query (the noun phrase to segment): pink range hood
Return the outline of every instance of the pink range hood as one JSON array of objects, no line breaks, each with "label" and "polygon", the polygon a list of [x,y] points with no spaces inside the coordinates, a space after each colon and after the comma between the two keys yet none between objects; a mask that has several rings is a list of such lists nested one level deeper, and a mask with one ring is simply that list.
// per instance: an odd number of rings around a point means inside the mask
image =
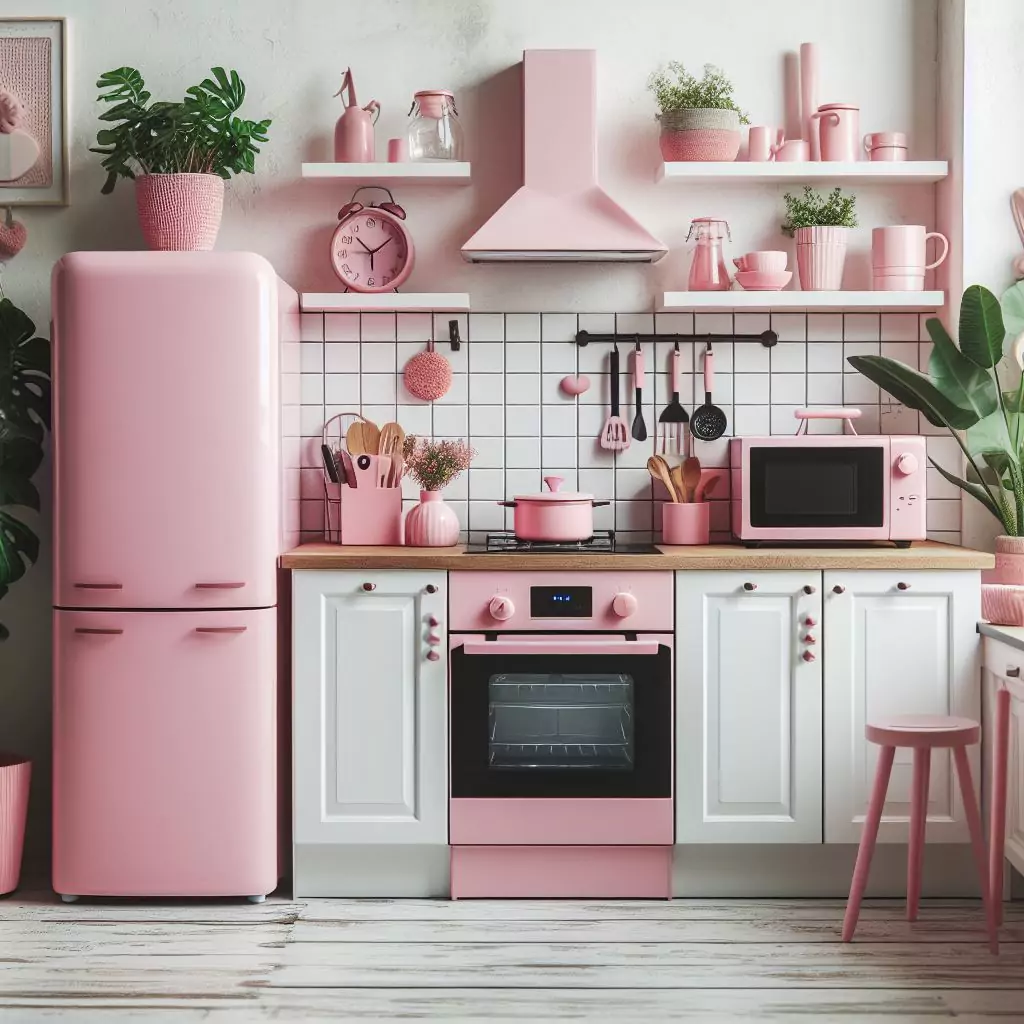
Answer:
[{"label": "pink range hood", "polygon": [[597,184],[596,52],[592,50],[526,50],[523,61],[524,125],[524,185],[463,245],[462,254],[468,262],[654,262],[666,255],[666,246],[651,235]]}]

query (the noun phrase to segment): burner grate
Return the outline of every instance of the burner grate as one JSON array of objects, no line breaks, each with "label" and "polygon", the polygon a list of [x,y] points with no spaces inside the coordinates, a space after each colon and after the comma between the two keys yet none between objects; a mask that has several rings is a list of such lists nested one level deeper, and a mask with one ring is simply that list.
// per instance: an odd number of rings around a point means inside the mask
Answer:
[{"label": "burner grate", "polygon": [[614,530],[598,531],[589,539],[578,541],[531,541],[519,539],[513,532],[488,533],[484,551],[489,552],[521,552],[536,553],[551,552],[556,553],[579,552],[614,552],[616,547]]}]

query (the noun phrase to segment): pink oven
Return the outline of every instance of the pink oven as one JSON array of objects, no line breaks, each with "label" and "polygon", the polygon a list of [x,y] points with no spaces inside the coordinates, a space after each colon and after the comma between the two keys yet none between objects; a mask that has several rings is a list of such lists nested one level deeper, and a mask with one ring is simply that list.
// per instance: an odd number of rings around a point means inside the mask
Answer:
[{"label": "pink oven", "polygon": [[673,580],[671,572],[454,572],[450,574],[450,824],[452,897],[670,897],[673,839]]},{"label": "pink oven", "polygon": [[[858,409],[795,410],[800,423],[795,435],[730,439],[730,459],[732,494],[732,533],[747,545],[769,542],[893,541],[901,548],[926,537],[926,465],[925,438],[917,436],[859,436],[852,424],[861,415]],[[810,435],[805,432],[808,419],[837,418],[844,420],[844,434]]]}]

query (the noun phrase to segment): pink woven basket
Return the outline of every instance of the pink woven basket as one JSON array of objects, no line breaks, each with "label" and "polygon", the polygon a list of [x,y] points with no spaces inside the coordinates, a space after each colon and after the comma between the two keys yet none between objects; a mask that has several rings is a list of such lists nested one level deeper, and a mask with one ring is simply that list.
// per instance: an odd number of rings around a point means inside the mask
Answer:
[{"label": "pink woven basket", "polygon": [[663,130],[660,136],[660,145],[663,159],[669,162],[720,161],[729,162],[735,160],[740,148],[741,135],[739,131],[706,128],[697,130],[669,131]]},{"label": "pink woven basket", "polygon": [[1024,626],[1024,587],[1011,585],[983,584],[981,588],[982,596],[982,617],[991,623],[1001,625]]},{"label": "pink woven basket", "polygon": [[181,173],[177,174],[147,174],[136,179],[136,200],[140,225],[147,245],[151,250],[206,251],[214,249],[223,211],[224,180],[216,174]]}]

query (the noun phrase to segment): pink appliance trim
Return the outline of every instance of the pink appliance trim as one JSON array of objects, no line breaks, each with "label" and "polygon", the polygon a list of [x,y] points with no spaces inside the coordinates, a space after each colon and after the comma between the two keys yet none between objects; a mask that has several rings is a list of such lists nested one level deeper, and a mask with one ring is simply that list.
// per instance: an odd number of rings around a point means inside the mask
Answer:
[{"label": "pink appliance trim", "polygon": [[559,898],[672,899],[673,846],[507,846],[454,846],[451,851],[451,899],[480,898]]},{"label": "pink appliance trim", "polygon": [[570,640],[523,638],[491,641],[467,640],[462,644],[465,655],[564,655],[587,654],[657,655],[659,646],[658,642],[645,642],[622,640],[596,640],[592,639]]},{"label": "pink appliance trim", "polygon": [[513,845],[548,846],[617,845],[644,846],[672,845],[674,837],[673,798],[497,798],[453,798],[450,802],[450,841],[452,845]]}]

